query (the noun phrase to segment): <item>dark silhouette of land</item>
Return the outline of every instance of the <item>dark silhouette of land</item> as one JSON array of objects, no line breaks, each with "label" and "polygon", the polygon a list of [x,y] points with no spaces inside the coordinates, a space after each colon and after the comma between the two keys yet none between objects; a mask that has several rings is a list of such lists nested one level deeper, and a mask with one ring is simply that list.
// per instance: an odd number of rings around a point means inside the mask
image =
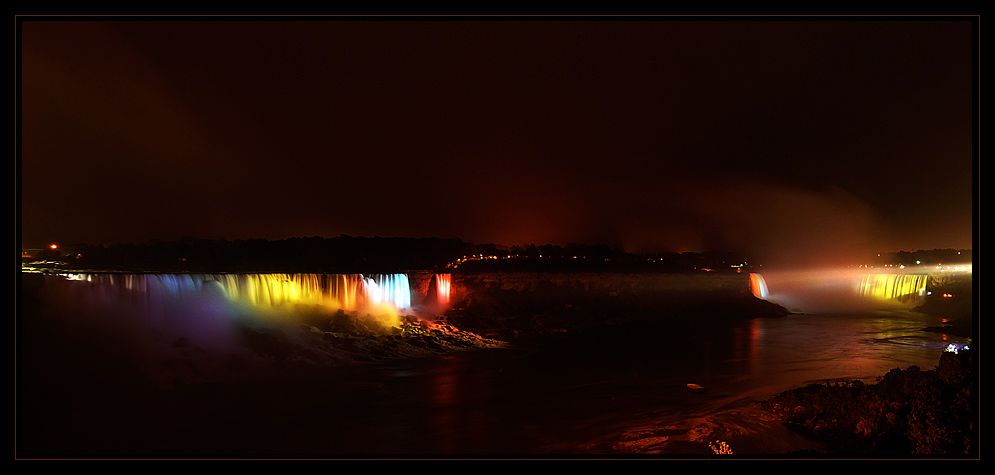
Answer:
[{"label": "dark silhouette of land", "polygon": [[549,245],[502,246],[494,244],[478,244],[456,239],[380,237],[357,237],[342,235],[334,238],[310,237],[275,240],[256,239],[238,240],[185,238],[178,241],[150,241],[145,243],[77,244],[31,252],[24,260],[46,261],[74,269],[141,272],[261,272],[310,273],[388,273],[421,270],[460,272],[679,272],[705,269],[726,270],[746,262],[746,258],[727,252],[635,254],[611,248],[605,245],[569,244],[565,246]]},{"label": "dark silhouette of land", "polygon": [[[700,271],[740,271],[762,265],[750,256],[732,252],[692,252],[630,253],[604,245],[571,243],[566,245],[534,244],[504,246],[491,243],[479,244],[455,238],[358,237],[342,235],[337,237],[299,237],[280,240],[246,239],[239,240],[184,238],[177,241],[152,240],[144,243],[72,244],[53,249],[22,251],[22,260],[44,266],[94,270],[134,272],[392,273],[416,270],[454,272],[591,272],[666,273]],[[971,250],[935,249],[884,253],[868,257],[866,261],[852,264],[908,266],[969,263],[973,258]]]}]

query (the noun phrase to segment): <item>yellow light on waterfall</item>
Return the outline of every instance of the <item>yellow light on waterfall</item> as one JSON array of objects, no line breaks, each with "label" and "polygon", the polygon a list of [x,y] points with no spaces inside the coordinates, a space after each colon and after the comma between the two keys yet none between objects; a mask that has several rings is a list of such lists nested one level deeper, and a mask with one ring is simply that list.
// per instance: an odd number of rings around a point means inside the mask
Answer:
[{"label": "yellow light on waterfall", "polygon": [[900,300],[922,297],[926,295],[927,276],[922,274],[876,274],[864,276],[855,286],[856,294],[883,300]]}]

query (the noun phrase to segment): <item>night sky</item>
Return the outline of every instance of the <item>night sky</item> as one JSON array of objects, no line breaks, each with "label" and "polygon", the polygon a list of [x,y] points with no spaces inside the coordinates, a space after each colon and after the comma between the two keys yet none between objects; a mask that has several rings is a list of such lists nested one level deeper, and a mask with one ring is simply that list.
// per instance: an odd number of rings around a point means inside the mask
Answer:
[{"label": "night sky", "polygon": [[314,18],[310,21],[177,21],[152,17],[133,21],[25,19],[20,23],[21,151],[19,166],[22,244],[139,242],[183,238],[224,239],[357,236],[454,237],[478,243],[519,244],[600,243],[630,251],[742,251],[768,259],[792,259],[811,250],[838,257],[858,252],[972,247],[976,175],[977,24],[961,18],[755,19],[689,21],[672,17],[609,21],[508,21],[490,17],[437,21],[418,18],[397,21]]}]

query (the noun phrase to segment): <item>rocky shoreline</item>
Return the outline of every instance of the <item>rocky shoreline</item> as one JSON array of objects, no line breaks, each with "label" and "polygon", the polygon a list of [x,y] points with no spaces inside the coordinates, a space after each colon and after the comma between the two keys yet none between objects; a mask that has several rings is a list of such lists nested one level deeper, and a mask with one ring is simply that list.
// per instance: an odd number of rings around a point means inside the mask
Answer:
[{"label": "rocky shoreline", "polygon": [[796,432],[826,445],[823,450],[804,452],[798,455],[821,455],[867,457],[904,457],[937,456],[953,458],[974,458],[978,456],[977,396],[971,351],[943,352],[936,369],[924,370],[917,367],[893,370],[871,385],[860,381],[848,381],[807,386],[775,395],[762,403],[762,408],[783,420],[786,426]]}]

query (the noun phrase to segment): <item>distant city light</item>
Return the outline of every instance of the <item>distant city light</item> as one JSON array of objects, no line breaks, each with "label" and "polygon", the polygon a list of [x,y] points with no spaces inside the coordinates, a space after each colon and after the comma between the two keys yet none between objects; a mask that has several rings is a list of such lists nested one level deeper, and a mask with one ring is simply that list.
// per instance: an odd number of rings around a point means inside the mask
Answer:
[{"label": "distant city light", "polygon": [[947,265],[945,266],[941,264],[936,266],[936,270],[943,272],[972,272],[973,268],[973,264],[967,264]]},{"label": "distant city light", "polygon": [[945,351],[948,352],[957,353],[960,351],[969,351],[970,349],[968,345],[963,345],[959,347],[955,344],[950,344],[946,347]]}]

